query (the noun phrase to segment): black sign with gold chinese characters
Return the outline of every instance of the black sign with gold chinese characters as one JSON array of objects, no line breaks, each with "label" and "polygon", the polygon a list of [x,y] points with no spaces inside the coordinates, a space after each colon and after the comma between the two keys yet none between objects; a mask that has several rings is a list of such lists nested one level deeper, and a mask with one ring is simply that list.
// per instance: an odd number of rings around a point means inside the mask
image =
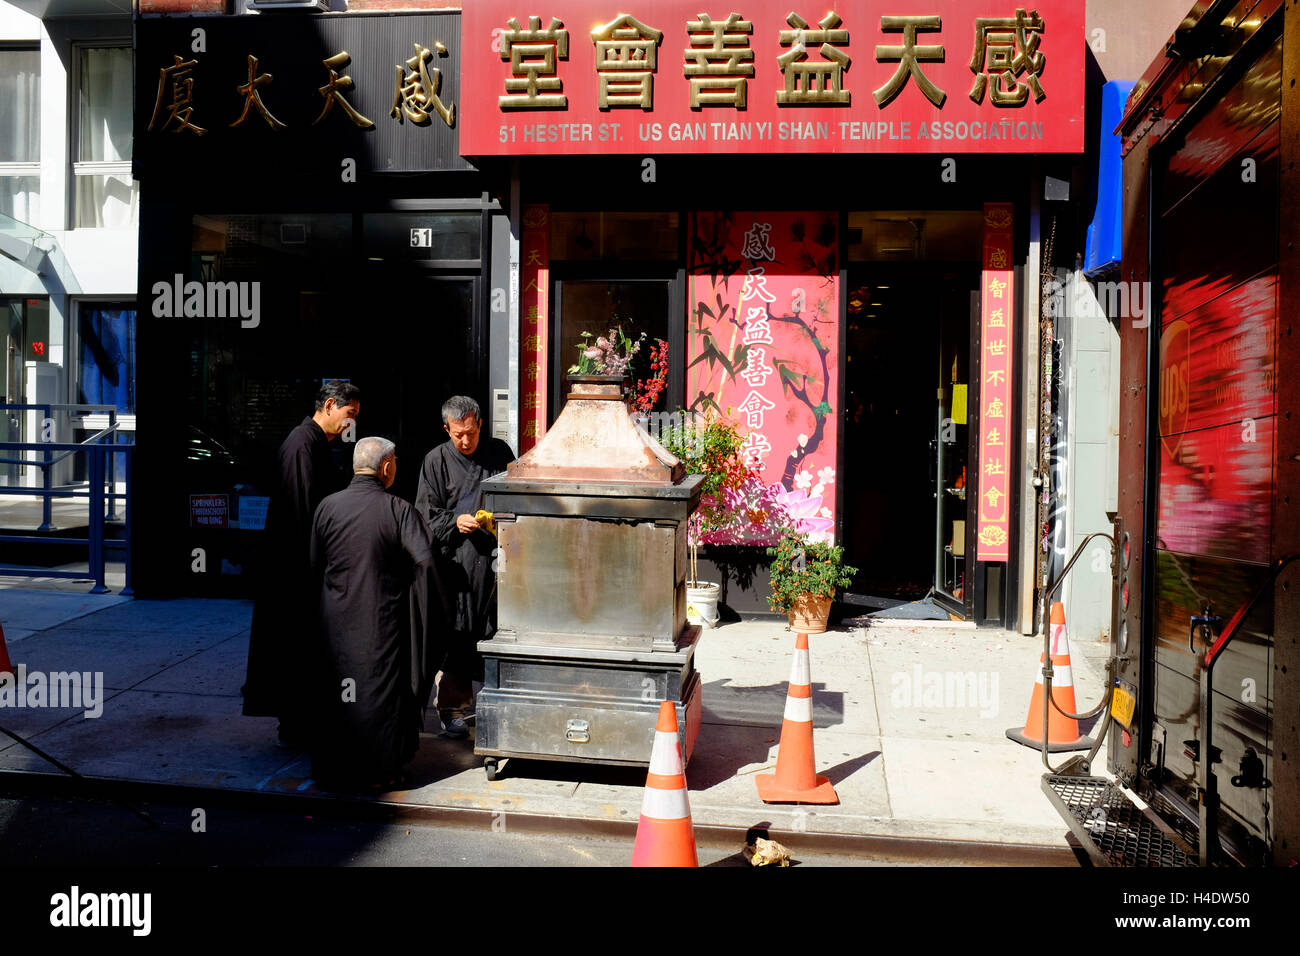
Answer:
[{"label": "black sign with gold chinese characters", "polygon": [[249,177],[274,166],[276,174],[334,177],[342,184],[372,173],[471,169],[459,155],[460,13],[450,12],[364,16],[258,16],[142,19],[137,23],[135,161],[141,175],[225,170]]}]

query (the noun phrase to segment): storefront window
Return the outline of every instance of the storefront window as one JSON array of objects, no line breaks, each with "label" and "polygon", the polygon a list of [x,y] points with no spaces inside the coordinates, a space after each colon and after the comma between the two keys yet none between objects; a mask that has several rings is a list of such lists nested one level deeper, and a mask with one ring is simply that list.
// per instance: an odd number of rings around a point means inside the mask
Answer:
[{"label": "storefront window", "polygon": [[633,281],[604,281],[568,280],[560,283],[559,320],[560,335],[559,360],[561,378],[577,360],[577,345],[583,332],[588,332],[595,338],[614,328],[621,328],[626,335],[635,340],[645,336],[633,361],[632,375],[635,380],[650,377],[649,349],[659,339],[669,340],[670,289],[668,280],[651,280]]},{"label": "storefront window", "polygon": [[[446,437],[437,409],[452,394],[474,394],[486,408],[478,361],[484,350],[475,338],[474,314],[479,302],[480,212],[415,212],[360,215],[316,213],[210,214],[193,216],[190,281],[231,286],[256,305],[256,316],[205,316],[187,325],[191,338],[185,425],[197,429],[229,451],[240,483],[265,491],[274,475],[275,451],[291,429],[307,415],[323,380],[335,378],[351,381],[363,390],[357,437],[380,434],[397,442],[403,463],[393,490],[409,500],[415,494],[421,457]],[[455,257],[450,268],[431,269],[427,260],[403,258],[411,228],[432,228],[431,220],[447,228],[435,231],[435,250]],[[332,450],[344,467],[352,445],[338,442]],[[390,228],[402,237],[383,248],[375,244]]]},{"label": "storefront window", "polygon": [[582,261],[615,259],[625,261],[676,261],[679,256],[679,215],[675,212],[557,212],[552,215],[551,259]]},{"label": "storefront window", "polygon": [[923,260],[955,262],[976,262],[980,259],[983,213],[978,210],[883,210],[849,213],[848,261],[902,262]]}]

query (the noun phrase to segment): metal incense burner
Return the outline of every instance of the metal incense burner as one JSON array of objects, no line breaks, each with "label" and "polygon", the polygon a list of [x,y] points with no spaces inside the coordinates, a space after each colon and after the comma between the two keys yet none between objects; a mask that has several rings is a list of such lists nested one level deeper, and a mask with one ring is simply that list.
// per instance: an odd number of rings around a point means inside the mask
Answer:
[{"label": "metal incense burner", "polygon": [[700,724],[700,680],[692,662],[701,628],[686,623],[687,520],[699,503],[702,476],[686,476],[683,464],[630,419],[620,377],[571,375],[568,402],[538,445],[483,484],[487,508],[495,513],[500,552],[497,568],[498,629],[494,638],[477,644],[485,660],[485,683],[477,701],[476,754],[484,757],[487,777],[494,780],[500,757],[518,757],[647,767],[660,701],[675,701],[684,758],[689,760]]}]

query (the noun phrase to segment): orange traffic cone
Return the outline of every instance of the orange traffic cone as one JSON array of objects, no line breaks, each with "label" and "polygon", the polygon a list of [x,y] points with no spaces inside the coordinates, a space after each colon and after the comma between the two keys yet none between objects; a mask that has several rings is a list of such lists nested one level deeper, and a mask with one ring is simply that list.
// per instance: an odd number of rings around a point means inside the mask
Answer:
[{"label": "orange traffic cone", "polygon": [[813,739],[812,704],[808,643],[808,634],[798,633],[784,715],[775,773],[759,775],[755,778],[760,799],[764,802],[826,804],[838,804],[838,797],[828,778],[816,775]]},{"label": "orange traffic cone", "polygon": [[674,704],[665,700],[660,707],[641,814],[638,825],[631,866],[698,866],[696,847],[689,807]]},{"label": "orange traffic cone", "polygon": [[4,638],[3,626],[0,624],[0,673],[13,673],[14,669],[8,654]]},{"label": "orange traffic cone", "polygon": [[[1062,602],[1053,602],[1050,619],[1051,639],[1051,660],[1053,668],[1052,689],[1052,701],[1058,706],[1048,706],[1047,740],[1049,753],[1091,749],[1093,740],[1080,734],[1077,720],[1065,717],[1060,711],[1076,713],[1076,700],[1073,686],[1068,637],[1065,632],[1065,616]],[[1027,717],[1023,730],[1009,728],[1006,732],[1008,738],[1029,747],[1041,750],[1043,743],[1043,725],[1044,684],[1040,666],[1032,694]]]}]

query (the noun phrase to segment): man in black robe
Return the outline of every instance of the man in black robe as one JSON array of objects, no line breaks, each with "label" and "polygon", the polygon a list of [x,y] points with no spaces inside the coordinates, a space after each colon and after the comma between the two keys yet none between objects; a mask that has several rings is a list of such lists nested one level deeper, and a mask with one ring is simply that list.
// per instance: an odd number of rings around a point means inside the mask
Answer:
[{"label": "man in black robe", "polygon": [[409,593],[417,568],[432,564],[432,554],[426,526],[409,502],[388,493],[396,473],[395,445],[386,439],[373,437],[358,441],[353,458],[354,476],[348,488],[325,499],[317,511],[311,541],[311,565],[320,588],[321,668],[319,724],[314,730],[312,747],[313,773],[322,786],[334,789],[389,788],[399,785],[401,769],[417,751],[423,709],[413,662],[416,658],[409,628]]},{"label": "man in black robe", "polygon": [[[483,660],[476,647],[478,641],[490,638],[497,630],[494,555],[497,538],[477,521],[474,514],[483,508],[482,480],[504,470],[515,457],[509,446],[498,438],[481,435],[482,418],[479,404],[472,398],[456,395],[442,406],[442,420],[451,440],[434,448],[424,459],[414,505],[428,524],[433,543],[441,549],[441,603],[434,594],[436,586],[425,579],[417,589],[416,618],[422,621],[431,655],[425,682],[431,684],[432,673],[441,665],[442,677],[438,687],[437,704],[445,735],[457,739],[468,736],[467,718],[473,715],[473,681],[483,679]],[[445,607],[450,620],[445,630],[435,618]]]},{"label": "man in black robe", "polygon": [[314,413],[291,431],[279,449],[277,476],[267,515],[267,538],[251,629],[243,712],[246,716],[274,716],[280,719],[279,735],[282,745],[303,749],[309,738],[308,696],[302,666],[312,655],[316,630],[315,608],[318,600],[310,572],[309,549],[314,513],[323,499],[346,486],[347,476],[335,463],[330,446],[360,414],[360,390],[350,383],[334,380],[326,382],[317,395]]}]

